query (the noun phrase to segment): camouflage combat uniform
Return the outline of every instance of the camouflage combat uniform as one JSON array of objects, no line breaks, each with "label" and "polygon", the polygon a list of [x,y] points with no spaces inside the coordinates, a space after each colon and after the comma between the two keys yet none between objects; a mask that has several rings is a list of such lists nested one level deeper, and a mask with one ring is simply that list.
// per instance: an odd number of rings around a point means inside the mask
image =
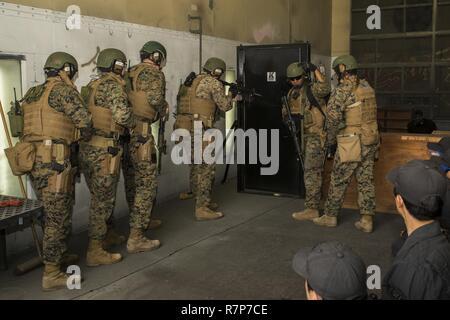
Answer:
[{"label": "camouflage combat uniform", "polygon": [[[89,238],[93,240],[104,240],[107,230],[107,222],[114,210],[117,186],[120,176],[120,168],[119,164],[122,154],[122,150],[118,140],[125,128],[134,128],[135,122],[128,104],[128,100],[125,88],[125,83],[121,77],[112,73],[103,73],[98,80],[91,81],[87,87],[88,94],[83,96],[93,115],[94,123],[94,135],[90,142],[81,143],[80,154],[82,171],[86,179],[91,195],[90,218]],[[111,112],[104,120],[111,124],[102,129],[97,124],[97,117],[92,107],[107,110]],[[112,151],[117,152],[116,156],[108,151],[108,147],[113,147]]]},{"label": "camouflage combat uniform", "polygon": [[[178,109],[177,120],[174,129],[186,129],[190,131],[192,141],[191,146],[192,163],[190,168],[191,190],[196,198],[196,208],[201,208],[208,207],[211,203],[211,195],[217,166],[204,163],[200,164],[194,164],[194,121],[203,121],[202,142],[203,140],[203,135],[207,130],[212,128],[215,121],[216,112],[211,112],[211,116],[207,118],[203,118],[196,114],[189,113],[186,106],[179,106]],[[208,103],[212,103],[224,113],[232,109],[232,96],[226,96],[224,85],[218,80],[212,76],[205,73],[198,75],[192,86],[195,90],[195,97]],[[189,123],[187,126],[182,123]],[[204,143],[204,148],[208,145]]]},{"label": "camouflage combat uniform", "polygon": [[[336,154],[331,180],[328,198],[325,207],[325,215],[330,216],[337,217],[342,206],[346,190],[353,176],[356,176],[358,188],[358,202],[361,214],[367,216],[374,216],[376,207],[374,176],[374,166],[376,154],[379,147],[379,135],[377,121],[377,110],[374,91],[365,80],[344,80],[333,93],[328,104],[327,119],[327,128],[328,132],[327,137],[328,145],[336,144],[340,137],[351,137],[355,127],[352,123],[352,119],[349,119],[349,110],[359,108],[358,103],[362,102],[361,109],[356,112],[365,124],[357,135],[359,136],[361,150],[360,155],[360,159],[354,161],[344,162],[341,160],[342,156],[339,150]],[[362,94],[358,95],[359,90],[362,90]]]},{"label": "camouflage combat uniform", "polygon": [[[155,144],[155,140],[152,134],[152,123],[158,120],[160,114],[164,113],[167,103],[165,99],[166,85],[164,73],[156,66],[146,63],[142,63],[131,69],[128,78],[127,91],[129,95],[133,110],[134,115],[137,120],[136,129],[130,132],[130,141],[125,148],[123,167],[126,191],[126,196],[130,211],[130,227],[137,229],[146,230],[149,225],[154,203],[157,193],[157,160]],[[142,93],[142,100],[136,97],[133,103],[132,93]]]},{"label": "camouflage combat uniform", "polygon": [[[311,86],[311,91],[321,108],[321,110],[313,106],[311,102],[308,98],[306,85],[299,87],[293,87],[288,94],[288,98],[292,114],[294,118],[299,118],[302,114],[304,117],[304,139],[305,143],[304,150],[305,159],[304,178],[306,190],[305,209],[318,210],[320,206],[322,182],[323,167],[325,155],[325,134],[324,127],[325,121],[326,103],[325,99],[330,93],[330,86],[325,82],[314,82]],[[301,128],[300,120],[297,127]]]},{"label": "camouflage combat uniform", "polygon": [[[67,84],[59,78],[49,78],[45,84],[30,89],[24,97],[25,132],[22,141],[33,142],[37,150],[37,154],[34,166],[29,176],[37,196],[43,203],[45,215],[45,224],[43,244],[43,260],[46,265],[61,265],[62,259],[67,253],[67,241],[71,231],[71,224],[72,218],[74,182],[73,178],[75,173],[71,166],[69,144],[76,141],[76,131],[71,139],[57,139],[58,133],[49,131],[59,126],[67,128],[70,124],[79,129],[91,127],[91,117],[75,87]],[[26,130],[28,122],[32,128],[32,111],[27,115],[27,104],[34,109],[36,103],[45,104],[58,113],[61,119],[65,118],[66,123],[58,122],[43,121],[42,125],[48,133],[42,132],[46,135],[39,134],[35,129]],[[52,168],[52,162],[64,167],[64,171],[60,174]],[[57,178],[65,182],[64,187],[56,189],[50,185],[57,185]]]}]

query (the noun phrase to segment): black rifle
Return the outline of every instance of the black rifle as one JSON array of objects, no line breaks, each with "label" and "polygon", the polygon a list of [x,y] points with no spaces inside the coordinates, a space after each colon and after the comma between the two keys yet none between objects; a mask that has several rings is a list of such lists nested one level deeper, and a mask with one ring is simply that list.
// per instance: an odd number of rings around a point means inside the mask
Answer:
[{"label": "black rifle", "polygon": [[251,89],[245,88],[241,81],[237,81],[236,83],[230,83],[223,80],[219,80],[226,86],[229,86],[231,91],[232,90],[238,93],[237,94],[242,96],[243,100],[249,102],[253,101],[254,97],[263,97],[261,94],[257,93],[255,89]]},{"label": "black rifle", "polygon": [[297,125],[296,125],[291,112],[288,101],[287,96],[283,96],[282,99],[282,106],[286,111],[286,113],[288,117],[284,121],[294,142],[295,147],[296,149],[298,160],[301,164],[302,165],[302,169],[304,170],[304,166],[303,153],[301,149],[298,137],[298,134]]},{"label": "black rifle", "polygon": [[158,166],[157,171],[159,176],[160,175],[162,171],[162,157],[163,155],[167,155],[167,142],[165,139],[165,131],[166,119],[162,117],[160,117],[159,124],[158,141],[157,145],[158,153]]},{"label": "black rifle", "polygon": [[[223,147],[224,153],[226,158],[226,145],[231,135],[231,133],[234,133],[238,126],[238,122],[236,119],[235,121],[230,129],[229,134],[224,138]],[[226,165],[226,169],[221,183],[224,184],[227,182],[229,171],[230,165],[228,162]],[[235,137],[233,137],[234,139],[235,141]],[[227,157],[226,160],[228,160]]]}]

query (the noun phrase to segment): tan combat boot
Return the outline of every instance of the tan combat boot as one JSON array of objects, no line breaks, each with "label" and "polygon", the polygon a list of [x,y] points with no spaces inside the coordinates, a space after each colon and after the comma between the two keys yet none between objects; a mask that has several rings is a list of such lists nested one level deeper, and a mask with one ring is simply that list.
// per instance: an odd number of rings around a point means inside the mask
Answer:
[{"label": "tan combat boot", "polygon": [[195,212],[196,218],[199,221],[207,221],[220,219],[224,217],[223,213],[214,211],[210,209],[207,207],[199,207],[201,208],[197,208]]},{"label": "tan combat boot", "polygon": [[365,233],[372,233],[373,231],[373,216],[369,215],[362,215],[361,220],[355,223],[355,227],[359,230]]},{"label": "tan combat boot", "polygon": [[130,234],[127,245],[127,250],[129,254],[148,252],[159,248],[161,245],[159,240],[151,240],[145,237],[143,230],[133,228],[130,230]]},{"label": "tan combat boot", "polygon": [[319,226],[328,227],[332,228],[337,227],[337,217],[326,215],[321,216],[323,217],[313,219],[314,224],[318,225]]},{"label": "tan combat boot", "polygon": [[160,228],[162,224],[162,221],[157,219],[151,219],[151,220],[147,229],[148,230],[154,230]]},{"label": "tan combat boot", "polygon": [[184,192],[179,195],[180,200],[189,200],[194,198],[195,197],[194,193],[190,192]]},{"label": "tan combat boot", "polygon": [[104,240],[103,241],[103,247],[106,251],[107,250],[115,246],[117,246],[121,245],[126,242],[126,237],[122,235],[120,235],[117,231],[112,228],[110,230],[108,227],[108,230]]},{"label": "tan combat boot", "polygon": [[68,275],[62,272],[59,265],[55,265],[45,264],[44,274],[42,280],[42,287],[43,291],[53,291],[63,289],[67,289],[67,285]]},{"label": "tan combat boot", "polygon": [[302,221],[312,220],[320,217],[319,211],[314,209],[306,209],[305,211],[299,212],[294,213],[292,216],[295,220]]},{"label": "tan combat boot", "polygon": [[122,258],[121,254],[117,253],[110,253],[104,250],[102,246],[103,242],[99,240],[90,240],[88,248],[86,262],[88,267],[94,267],[104,265],[109,265],[114,264],[120,262]]}]

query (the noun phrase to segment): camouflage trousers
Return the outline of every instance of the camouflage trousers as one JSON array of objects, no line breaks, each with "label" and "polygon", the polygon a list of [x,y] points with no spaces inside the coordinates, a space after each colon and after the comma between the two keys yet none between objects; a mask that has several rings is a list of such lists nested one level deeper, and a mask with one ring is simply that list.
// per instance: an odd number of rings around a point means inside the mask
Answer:
[{"label": "camouflage trousers", "polygon": [[319,210],[322,192],[322,188],[325,152],[321,139],[319,135],[307,135],[305,138],[305,167],[304,178],[306,191],[305,204],[305,209]]},{"label": "camouflage trousers", "polygon": [[151,159],[142,161],[139,155],[139,149],[142,145],[137,140],[137,136],[132,136],[130,143],[125,146],[122,167],[125,181],[126,197],[130,212],[130,227],[133,228],[146,230],[149,225],[153,208],[157,193],[157,163],[154,136],[149,137],[149,143],[151,147]]},{"label": "camouflage trousers", "polygon": [[38,200],[42,201],[44,209],[45,219],[43,243],[43,259],[45,264],[60,265],[64,256],[67,254],[67,243],[71,233],[72,225],[73,201],[73,193],[58,193],[47,191],[48,183],[48,179],[56,172],[51,170],[49,164],[44,164],[40,161],[36,161],[34,167],[29,176],[34,190],[37,196]]},{"label": "camouflage trousers", "polygon": [[361,162],[355,162],[341,163],[339,153],[336,154],[333,171],[332,173],[328,198],[325,207],[325,214],[331,216],[338,216],[340,210],[343,204],[345,194],[353,176],[355,175],[358,189],[358,202],[361,215],[375,215],[376,203],[374,177],[374,172],[375,156],[378,149],[378,145],[362,146]]},{"label": "camouflage trousers", "polygon": [[[214,183],[216,172],[216,165],[214,164],[211,165],[204,162],[203,160],[201,164],[194,164],[194,131],[192,128],[191,132],[191,148],[192,162],[190,170],[191,188],[195,196],[196,202],[196,208],[207,207],[211,202],[212,191]],[[203,150],[208,145],[204,141],[203,146]],[[206,129],[202,131],[202,137],[203,135]]]},{"label": "camouflage trousers", "polygon": [[82,173],[85,177],[91,196],[89,223],[89,239],[94,240],[104,240],[108,229],[107,224],[114,210],[118,182],[120,178],[120,170],[117,170],[115,173],[110,171],[109,162],[112,156],[108,153],[107,149],[93,146],[83,143],[80,149],[80,160]]}]

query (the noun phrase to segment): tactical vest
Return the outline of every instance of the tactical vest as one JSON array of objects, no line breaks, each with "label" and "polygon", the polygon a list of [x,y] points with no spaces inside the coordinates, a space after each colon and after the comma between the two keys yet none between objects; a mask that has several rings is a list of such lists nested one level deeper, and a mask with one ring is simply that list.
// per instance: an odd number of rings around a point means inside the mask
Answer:
[{"label": "tactical vest", "polygon": [[349,135],[356,134],[361,136],[361,141],[363,145],[371,145],[379,143],[379,135],[377,119],[377,108],[375,92],[366,81],[362,81],[354,92],[356,98],[356,102],[346,107],[344,113],[346,127],[340,131],[340,135]]},{"label": "tactical vest", "polygon": [[212,127],[214,123],[215,116],[216,110],[216,105],[214,101],[209,99],[198,98],[196,94],[198,88],[202,80],[209,76],[207,75],[199,75],[193,82],[191,87],[186,90],[181,90],[180,92],[178,110],[178,114],[191,115],[196,119],[200,120],[204,123],[206,127]]},{"label": "tactical vest", "polygon": [[143,91],[137,91],[137,84],[139,75],[146,69],[150,67],[143,62],[135,67],[129,72],[128,77],[132,87],[128,92],[128,98],[132,108],[133,114],[145,120],[146,121],[153,122],[157,120],[158,112],[153,106],[149,104],[147,97],[147,92]]},{"label": "tactical vest", "polygon": [[[322,135],[324,134],[325,118],[321,111],[317,108],[308,103],[306,93],[302,92],[302,89],[300,89],[300,95],[295,99],[294,93],[296,88],[292,88],[289,94],[289,102],[291,109],[293,115],[304,115],[304,128],[306,134],[313,134]],[[321,105],[322,111],[323,109]]]},{"label": "tactical vest", "polygon": [[68,145],[78,140],[78,131],[72,121],[65,114],[50,107],[48,102],[50,94],[55,86],[64,83],[56,79],[52,78],[47,81],[45,89],[39,100],[28,104],[26,103],[23,104],[24,118],[24,134],[23,132],[24,141],[31,142],[35,142],[47,140],[64,140]]},{"label": "tactical vest", "polygon": [[99,79],[93,81],[88,85],[89,89],[88,107],[90,112],[92,115],[93,127],[96,129],[101,131],[107,135],[111,135],[118,134],[122,135],[125,129],[114,121],[113,116],[112,110],[106,107],[100,106],[95,105],[95,98],[97,93],[98,87],[102,84],[107,81],[112,80],[122,85],[122,79],[117,76],[111,74],[107,74]]}]

